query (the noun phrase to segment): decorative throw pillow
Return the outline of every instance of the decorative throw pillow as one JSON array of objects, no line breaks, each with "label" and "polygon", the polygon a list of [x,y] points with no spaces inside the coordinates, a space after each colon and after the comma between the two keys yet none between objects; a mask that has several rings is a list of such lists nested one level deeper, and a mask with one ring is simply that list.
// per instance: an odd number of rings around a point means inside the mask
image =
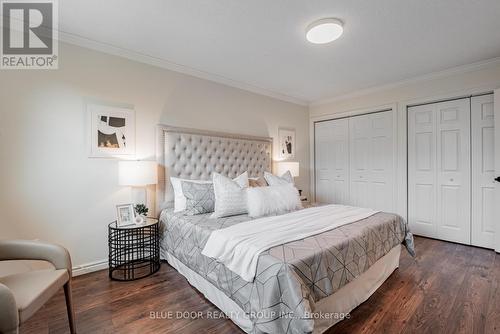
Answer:
[{"label": "decorative throw pillow", "polygon": [[262,187],[248,188],[247,193],[247,201],[248,215],[251,217],[259,217],[269,215],[273,215],[282,214],[291,211],[301,209],[302,207],[298,191],[293,185],[288,183],[283,185],[277,185],[266,187]]},{"label": "decorative throw pillow", "polygon": [[184,211],[186,215],[195,215],[213,212],[215,203],[215,196],[212,183],[198,183],[182,181],[181,184],[183,193],[186,198],[186,207],[185,211]]},{"label": "decorative throw pillow", "polygon": [[268,185],[266,181],[263,177],[259,177],[257,178],[250,178],[248,179],[249,183],[249,187],[264,187]]},{"label": "decorative throw pillow", "polygon": [[186,197],[184,196],[181,183],[183,182],[187,182],[201,184],[212,184],[212,181],[208,180],[194,180],[184,179],[173,177],[170,178],[170,179],[174,192],[174,212],[178,212],[183,211],[186,209]]},{"label": "decorative throw pillow", "polygon": [[243,214],[247,213],[247,200],[246,191],[248,183],[248,174],[245,172],[238,182],[217,173],[213,173],[213,182],[215,197],[215,208],[213,216],[218,218],[221,217]]},{"label": "decorative throw pillow", "polygon": [[[197,180],[183,179],[174,177],[170,177],[171,182],[174,192],[174,212],[180,212],[186,210],[186,198],[183,193],[181,182],[188,182],[200,184],[212,184],[212,180]],[[248,187],[248,174],[249,173],[245,172],[233,179],[233,180],[237,182],[241,187]]]},{"label": "decorative throw pillow", "polygon": [[250,185],[249,184],[248,172],[246,171],[244,172],[232,180],[235,181],[240,187],[244,188],[246,188]]},{"label": "decorative throw pillow", "polygon": [[290,171],[287,171],[280,177],[267,172],[264,173],[264,177],[268,184],[271,186],[279,185],[294,184],[292,175]]}]

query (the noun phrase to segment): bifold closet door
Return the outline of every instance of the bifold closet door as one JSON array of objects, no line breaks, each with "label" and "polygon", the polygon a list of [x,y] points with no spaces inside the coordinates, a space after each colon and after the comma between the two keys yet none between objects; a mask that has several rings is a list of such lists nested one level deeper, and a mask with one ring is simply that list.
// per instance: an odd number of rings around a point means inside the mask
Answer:
[{"label": "bifold closet door", "polygon": [[470,98],[418,106],[408,108],[408,195],[409,223],[415,234],[468,244],[470,243],[471,212],[470,165]]},{"label": "bifold closet door", "polygon": [[376,209],[388,212],[394,212],[394,137],[393,111],[387,111],[315,123],[315,166],[316,202],[342,204]]},{"label": "bifold closet door", "polygon": [[494,114],[493,95],[485,95],[483,96],[472,97],[471,102],[472,156],[472,228],[471,243],[474,245],[489,248],[494,248],[494,226],[495,222],[494,218],[495,206],[495,168],[494,137]]},{"label": "bifold closet door", "polygon": [[350,166],[350,204],[354,206],[372,208],[383,211],[390,212],[394,212],[394,182],[393,111],[387,111],[352,117],[349,120]]},{"label": "bifold closet door", "polygon": [[348,138],[348,119],[335,120],[320,122],[315,124],[315,147],[316,191],[316,201],[324,203],[348,204],[349,185],[348,152],[349,147]]}]

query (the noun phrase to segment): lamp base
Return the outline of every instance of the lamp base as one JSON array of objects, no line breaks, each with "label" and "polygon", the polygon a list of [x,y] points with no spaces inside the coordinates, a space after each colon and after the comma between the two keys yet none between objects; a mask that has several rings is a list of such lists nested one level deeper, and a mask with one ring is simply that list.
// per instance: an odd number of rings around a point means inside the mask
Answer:
[{"label": "lamp base", "polygon": [[147,206],[147,192],[146,187],[132,187],[132,200],[134,204],[135,205],[139,204],[143,204]]}]

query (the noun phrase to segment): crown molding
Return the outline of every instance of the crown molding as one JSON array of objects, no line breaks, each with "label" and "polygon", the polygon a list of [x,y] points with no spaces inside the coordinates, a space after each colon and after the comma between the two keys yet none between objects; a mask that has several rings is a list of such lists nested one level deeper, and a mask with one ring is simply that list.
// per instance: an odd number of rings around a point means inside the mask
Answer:
[{"label": "crown molding", "polygon": [[490,59],[434,72],[416,77],[395,82],[371,87],[352,92],[314,101],[309,101],[303,98],[299,98],[279,93],[260,87],[231,79],[222,76],[179,64],[160,58],[101,42],[81,36],[75,34],[59,31],[59,40],[62,42],[139,62],[184,74],[261,95],[287,102],[303,106],[314,107],[375,93],[409,85],[411,84],[433,80],[457,74],[465,73],[496,65],[500,65],[500,57]]},{"label": "crown molding", "polygon": [[453,75],[465,73],[485,68],[496,65],[500,65],[500,57],[494,58],[469,64],[459,66],[440,71],[434,72],[420,76],[391,83],[372,87],[360,90],[354,92],[331,97],[332,98],[321,99],[310,103],[309,107],[319,106],[348,99],[355,98],[378,92],[384,91],[401,87],[416,83],[429,81]]},{"label": "crown molding", "polygon": [[279,93],[263,88],[242,82],[234,80],[218,75],[189,67],[156,57],[94,40],[81,36],[75,34],[59,31],[59,41],[85,48],[120,57],[184,74],[246,91],[302,106],[309,106],[309,101]]}]

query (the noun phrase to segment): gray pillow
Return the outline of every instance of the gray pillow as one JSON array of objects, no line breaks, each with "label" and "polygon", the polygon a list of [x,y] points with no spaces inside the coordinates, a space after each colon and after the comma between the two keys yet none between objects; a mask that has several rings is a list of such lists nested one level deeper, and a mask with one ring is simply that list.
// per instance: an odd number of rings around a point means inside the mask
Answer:
[{"label": "gray pillow", "polygon": [[197,183],[186,181],[181,181],[182,192],[186,198],[186,208],[184,212],[185,215],[195,215],[213,212],[215,204],[215,197],[213,185],[212,183]]},{"label": "gray pillow", "polygon": [[294,181],[292,175],[290,171],[286,171],[281,177],[276,175],[274,175],[268,172],[264,172],[264,177],[269,186],[285,185],[290,184],[294,185]]}]

